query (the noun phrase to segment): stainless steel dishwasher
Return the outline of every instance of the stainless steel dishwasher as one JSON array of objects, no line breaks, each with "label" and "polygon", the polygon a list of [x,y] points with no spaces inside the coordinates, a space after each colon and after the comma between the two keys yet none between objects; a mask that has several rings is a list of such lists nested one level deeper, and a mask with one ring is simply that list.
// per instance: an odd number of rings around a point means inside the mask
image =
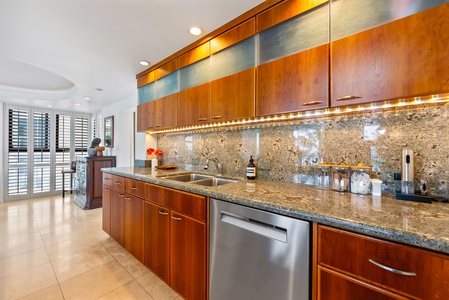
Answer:
[{"label": "stainless steel dishwasher", "polygon": [[210,246],[210,268],[209,289],[210,300],[253,300],[270,300],[274,299],[285,300],[293,300],[310,299],[309,293],[310,287],[310,257],[310,226],[309,222],[250,208],[216,199],[211,199],[210,207],[211,215]]}]

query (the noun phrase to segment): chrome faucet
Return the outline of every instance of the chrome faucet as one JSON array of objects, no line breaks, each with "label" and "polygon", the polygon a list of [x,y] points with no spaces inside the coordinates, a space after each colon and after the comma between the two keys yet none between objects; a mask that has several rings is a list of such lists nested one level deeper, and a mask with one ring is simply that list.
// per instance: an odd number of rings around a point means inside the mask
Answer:
[{"label": "chrome faucet", "polygon": [[209,166],[209,161],[212,161],[216,163],[217,175],[215,175],[221,177],[222,175],[222,166],[218,160],[217,158],[212,158],[214,159],[207,159],[204,167],[205,170],[208,170]]}]

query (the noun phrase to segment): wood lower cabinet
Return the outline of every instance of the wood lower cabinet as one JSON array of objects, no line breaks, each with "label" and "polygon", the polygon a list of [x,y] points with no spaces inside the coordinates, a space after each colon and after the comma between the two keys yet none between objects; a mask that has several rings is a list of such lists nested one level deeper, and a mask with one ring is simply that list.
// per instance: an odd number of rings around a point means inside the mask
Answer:
[{"label": "wood lower cabinet", "polygon": [[111,222],[110,226],[111,230],[110,236],[121,245],[124,247],[125,245],[125,192],[113,189],[111,189]]},{"label": "wood lower cabinet", "polygon": [[163,280],[167,283],[169,283],[170,252],[170,211],[166,208],[152,203],[148,201],[145,201],[144,208],[144,213],[145,217],[144,226],[145,238],[144,236],[145,264],[148,267]]},{"label": "wood lower cabinet", "polygon": [[206,299],[206,286],[207,282],[206,265],[206,259],[207,255],[206,248],[206,224],[173,211],[171,211],[170,250],[170,286],[180,293],[186,299],[198,299],[196,300]]},{"label": "wood lower cabinet", "polygon": [[448,66],[449,48],[448,44],[449,36],[449,26],[446,20],[449,13],[449,4],[447,3],[434,8],[338,40],[331,43],[331,107],[340,106],[423,95],[447,92],[449,91],[449,70]]},{"label": "wood lower cabinet", "polygon": [[140,103],[137,107],[137,131],[140,132],[145,132],[149,130],[151,130],[155,128],[155,101],[151,101],[141,104]]},{"label": "wood lower cabinet", "polygon": [[329,107],[328,87],[329,83],[329,45],[326,44],[261,65],[258,67],[257,84],[257,94],[256,115],[260,116],[284,113]]},{"label": "wood lower cabinet", "polygon": [[218,122],[236,119],[250,118],[255,116],[255,68],[251,68],[244,71],[215,80],[210,83],[211,94],[210,107],[210,114],[211,122]]},{"label": "wood lower cabinet", "polygon": [[124,247],[135,257],[140,261],[144,263],[144,200],[138,197],[129,194],[125,194],[124,200],[125,204],[124,225]]},{"label": "wood lower cabinet", "polygon": [[177,126],[177,103],[178,93],[160,98],[154,101],[155,111],[155,129],[161,129],[175,127]]},{"label": "wood lower cabinet", "polygon": [[209,106],[210,84],[206,83],[201,85],[184,90],[178,93],[178,126],[187,126],[191,125],[204,124],[209,122]]},{"label": "wood lower cabinet", "polygon": [[[369,299],[374,291],[380,294],[390,295],[391,299],[400,299],[404,297],[418,299],[449,299],[449,260],[446,256],[429,251],[382,240],[324,226],[318,226],[318,274],[318,291],[319,299],[336,299],[327,297],[327,289],[338,291],[342,296],[337,299]],[[352,298],[352,293],[357,289],[357,298]],[[326,278],[330,278],[328,283]]]},{"label": "wood lower cabinet", "polygon": [[107,234],[111,235],[111,188],[103,183],[103,190],[102,211],[102,228]]}]

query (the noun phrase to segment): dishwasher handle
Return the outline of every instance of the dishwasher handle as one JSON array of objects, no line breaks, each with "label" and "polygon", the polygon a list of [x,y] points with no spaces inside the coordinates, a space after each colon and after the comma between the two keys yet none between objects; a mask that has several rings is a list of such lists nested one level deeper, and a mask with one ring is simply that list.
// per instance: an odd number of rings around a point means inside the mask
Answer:
[{"label": "dishwasher handle", "polygon": [[280,241],[287,244],[287,230],[270,224],[257,221],[247,218],[233,214],[222,211],[221,214],[221,221],[252,232],[266,237],[272,239]]}]

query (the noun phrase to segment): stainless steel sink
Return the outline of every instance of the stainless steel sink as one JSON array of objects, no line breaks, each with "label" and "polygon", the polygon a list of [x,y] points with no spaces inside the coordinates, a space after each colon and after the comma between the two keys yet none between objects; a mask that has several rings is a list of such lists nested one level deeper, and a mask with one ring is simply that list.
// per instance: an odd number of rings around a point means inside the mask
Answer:
[{"label": "stainless steel sink", "polygon": [[199,181],[197,180],[211,179],[215,177],[211,176],[202,174],[190,173],[189,174],[173,175],[164,177],[164,178],[177,181],[184,182]]},{"label": "stainless steel sink", "polygon": [[207,186],[219,186],[231,183],[237,182],[236,180],[220,178],[208,178],[210,179],[206,179],[193,182],[191,182],[198,185]]}]

